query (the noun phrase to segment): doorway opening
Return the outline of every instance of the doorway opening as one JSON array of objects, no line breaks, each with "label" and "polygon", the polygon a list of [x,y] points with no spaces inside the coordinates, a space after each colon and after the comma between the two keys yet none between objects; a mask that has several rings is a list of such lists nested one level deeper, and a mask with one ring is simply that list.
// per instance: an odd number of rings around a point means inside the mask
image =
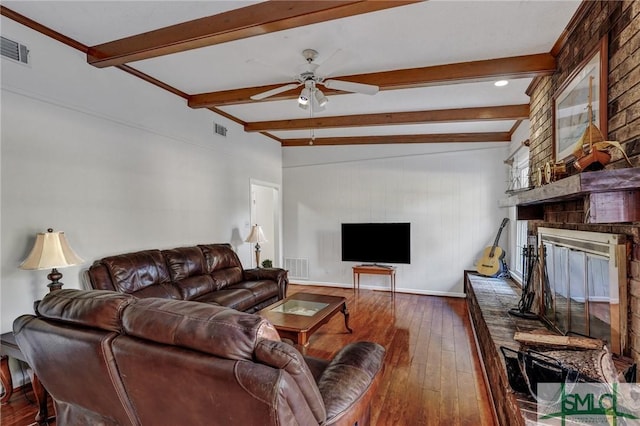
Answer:
[{"label": "doorway opening", "polygon": [[[260,254],[261,263],[266,260],[272,260],[272,267],[281,267],[282,263],[281,258],[281,242],[280,186],[276,184],[252,179],[250,183],[251,198],[250,225],[252,226],[256,224],[260,225],[267,240],[266,242],[260,244],[261,249]],[[254,256],[251,256],[252,267],[256,267]],[[252,254],[254,249],[252,246]]]}]

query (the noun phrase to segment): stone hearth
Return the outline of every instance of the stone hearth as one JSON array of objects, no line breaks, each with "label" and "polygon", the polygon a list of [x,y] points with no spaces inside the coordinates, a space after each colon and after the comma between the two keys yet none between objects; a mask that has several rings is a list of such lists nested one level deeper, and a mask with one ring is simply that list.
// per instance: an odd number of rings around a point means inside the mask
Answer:
[{"label": "stone hearth", "polygon": [[[520,343],[513,339],[515,332],[535,332],[548,327],[539,319],[528,320],[513,316],[508,313],[509,309],[517,307],[520,299],[520,289],[510,280],[499,278],[489,278],[477,275],[470,271],[465,271],[465,293],[467,294],[468,308],[479,352],[498,421],[502,425],[536,425],[537,416],[535,399],[528,394],[514,392],[509,385],[506,366],[500,347],[504,346],[514,350],[520,349]],[[621,371],[633,362],[627,358],[614,359],[617,370]]]},{"label": "stone hearth", "polygon": [[517,307],[520,299],[519,291],[504,279],[482,277],[466,271],[465,276],[465,292],[467,296],[469,311],[489,388],[498,420],[500,425],[527,425],[536,423],[536,407],[535,400],[530,396],[513,392],[509,386],[504,359],[499,347],[504,346],[518,351],[520,344],[513,339],[515,331],[528,332],[544,328],[542,321],[522,319],[508,314],[509,309]]}]

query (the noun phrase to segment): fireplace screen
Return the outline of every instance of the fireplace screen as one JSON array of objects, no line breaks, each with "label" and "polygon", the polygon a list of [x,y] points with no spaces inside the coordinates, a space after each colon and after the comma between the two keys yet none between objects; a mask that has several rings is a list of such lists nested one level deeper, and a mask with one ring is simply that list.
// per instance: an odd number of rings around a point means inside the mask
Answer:
[{"label": "fireplace screen", "polygon": [[542,284],[541,312],[546,321],[563,334],[576,333],[602,339],[610,343],[613,352],[621,353],[626,333],[626,310],[624,306],[626,287],[626,273],[624,236],[620,235],[543,228],[539,228],[539,238],[544,249],[543,267],[545,271]]}]

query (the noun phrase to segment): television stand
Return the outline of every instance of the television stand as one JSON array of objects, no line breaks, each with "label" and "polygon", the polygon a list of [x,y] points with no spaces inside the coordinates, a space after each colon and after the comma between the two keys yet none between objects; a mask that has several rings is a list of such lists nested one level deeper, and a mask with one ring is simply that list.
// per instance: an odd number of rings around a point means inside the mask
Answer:
[{"label": "television stand", "polygon": [[376,267],[390,269],[394,269],[394,267],[389,265],[383,265],[375,263],[370,263],[372,264],[363,264],[358,266],[363,267]]},{"label": "television stand", "polygon": [[364,264],[360,265],[353,266],[353,286],[354,292],[360,288],[360,274],[385,275],[389,275],[391,282],[391,291],[393,295],[395,295],[396,281],[395,276],[396,268],[392,266],[386,266],[371,264]]}]

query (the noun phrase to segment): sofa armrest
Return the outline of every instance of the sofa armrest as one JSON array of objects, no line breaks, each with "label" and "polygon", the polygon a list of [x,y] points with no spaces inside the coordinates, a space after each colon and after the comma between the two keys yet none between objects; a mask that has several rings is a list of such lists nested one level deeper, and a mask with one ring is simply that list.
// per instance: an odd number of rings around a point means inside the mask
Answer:
[{"label": "sofa armrest", "polygon": [[331,361],[322,374],[318,382],[318,386],[324,402],[327,414],[327,424],[332,425],[352,424],[368,416],[370,403],[381,376],[385,354],[385,350],[381,345],[371,342],[356,342],[345,346]]},{"label": "sofa armrest", "polygon": [[278,286],[278,296],[280,300],[284,299],[286,296],[288,284],[288,271],[280,268],[256,268],[252,269],[245,269],[243,275],[244,279],[252,281],[257,280],[271,280],[276,282]]}]

